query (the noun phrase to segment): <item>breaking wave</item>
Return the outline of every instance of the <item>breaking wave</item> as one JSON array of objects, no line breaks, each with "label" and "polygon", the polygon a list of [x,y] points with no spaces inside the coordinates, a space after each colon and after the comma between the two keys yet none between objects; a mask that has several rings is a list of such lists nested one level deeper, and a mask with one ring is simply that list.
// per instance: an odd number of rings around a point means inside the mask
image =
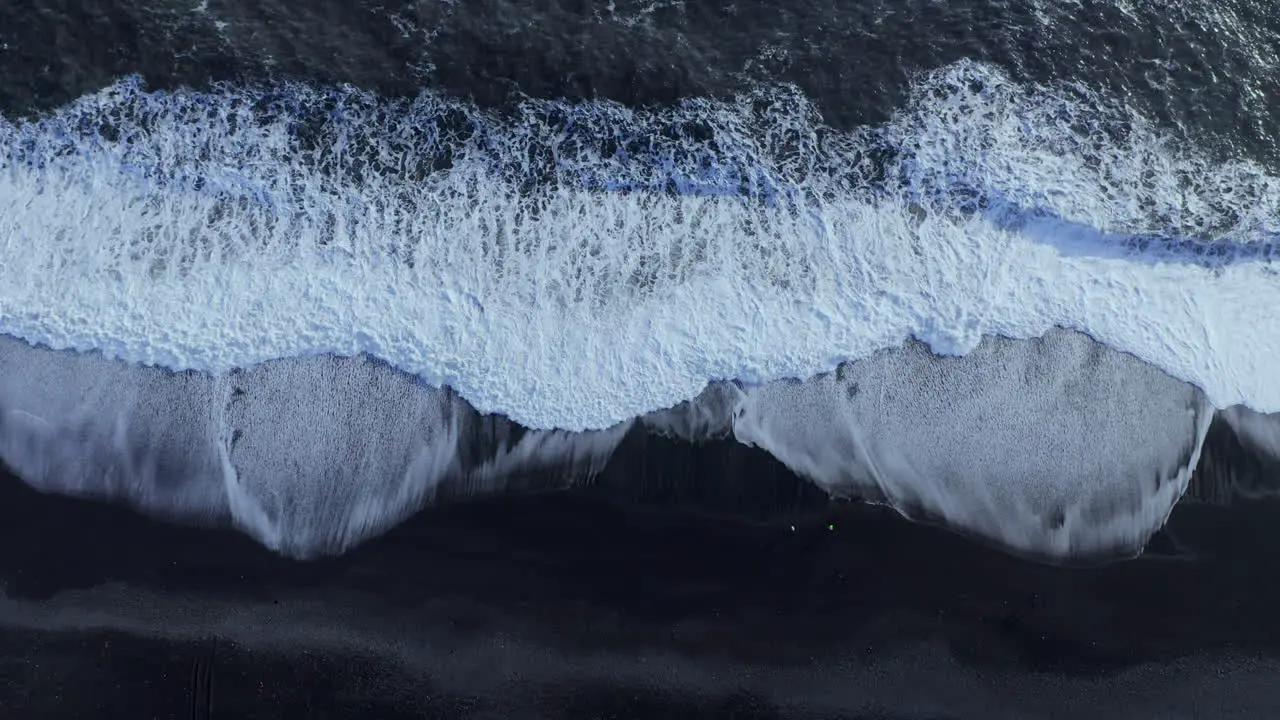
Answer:
[{"label": "breaking wave", "polygon": [[1219,162],[1167,138],[1122,104],[1077,85],[1021,86],[990,67],[966,61],[918,78],[910,100],[887,124],[844,133],[825,126],[812,104],[791,87],[766,87],[728,102],[699,100],[660,110],[529,100],[502,114],[430,93],[404,101],[297,85],[159,93],[130,78],[38,119],[0,121],[0,332],[12,337],[0,346],[3,459],[31,483],[54,490],[121,497],[162,513],[229,517],[268,545],[296,554],[338,551],[413,511],[444,478],[479,466],[456,461],[467,424],[494,413],[535,431],[491,457],[598,467],[634,419],[682,437],[729,435],[762,447],[830,491],[874,497],[1023,549],[1058,555],[1140,546],[1184,489],[1213,409],[1242,403],[1259,412],[1280,411],[1280,384],[1268,364],[1279,355],[1278,180],[1250,161]]}]

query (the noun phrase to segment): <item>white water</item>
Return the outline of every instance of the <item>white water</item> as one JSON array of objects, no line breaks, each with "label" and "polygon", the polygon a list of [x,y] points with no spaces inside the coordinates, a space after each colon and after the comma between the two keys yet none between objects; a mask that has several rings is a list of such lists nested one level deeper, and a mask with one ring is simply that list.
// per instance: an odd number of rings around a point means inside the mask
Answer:
[{"label": "white water", "polygon": [[[833,495],[859,497],[884,502],[912,517],[936,519],[1022,551],[1055,558],[1137,552],[1162,524],[1189,484],[1214,413],[1200,391],[1129,355],[1107,348],[1078,333],[1056,329],[1035,340],[984,339],[977,349],[962,357],[937,356],[920,343],[888,349],[801,382],[782,381],[746,388],[729,383],[712,384],[697,399],[642,418],[649,429],[694,443],[731,434],[742,443],[760,447]],[[1262,416],[1253,415],[1253,427],[1262,428]]]},{"label": "white water", "polygon": [[1137,551],[1162,524],[1188,485],[1213,414],[1201,393],[1130,356],[1107,349],[1078,334],[1054,330],[1039,341],[988,339],[965,357],[938,357],[918,343],[879,353],[803,384],[777,383],[752,390],[741,404],[734,428],[739,441],[760,446],[834,494],[871,495],[912,515],[939,519],[1021,550],[1054,557]]},{"label": "white water", "polygon": [[[128,82],[88,97],[35,125],[0,125],[5,155],[0,180],[0,332],[59,348],[93,349],[132,361],[219,372],[285,356],[369,352],[438,386],[451,385],[483,412],[502,412],[529,427],[599,428],[692,398],[712,379],[762,380],[809,376],[916,336],[941,353],[966,353],[986,334],[1032,338],[1055,326],[1076,328],[1205,389],[1214,405],[1280,411],[1280,384],[1268,366],[1280,353],[1280,278],[1269,261],[1243,257],[1213,266],[1121,249],[1097,254],[1098,233],[1173,233],[1214,237],[1241,248],[1272,244],[1280,196],[1276,179],[1245,163],[1215,166],[1082,89],[1018,87],[987,67],[964,63],[921,81],[916,97],[889,126],[853,136],[826,130],[804,99],[780,90],[728,104],[701,102],[649,114],[606,104],[570,107],[530,101],[519,118],[495,119],[467,106],[426,95],[411,107],[340,93],[341,103],[304,87],[288,88],[271,114],[253,110],[262,94],[147,94]],[[882,187],[874,187],[871,148],[897,151]],[[298,138],[299,112],[322,150],[309,154]],[[975,194],[1000,207],[1001,213],[962,212]],[[662,130],[680,124],[706,129],[707,140]],[[677,194],[597,189],[678,186]],[[432,174],[426,166],[449,151],[452,167]],[[1010,221],[1010,202],[1028,210]]]},{"label": "white water", "polygon": [[628,422],[606,431],[578,435],[556,431],[527,432],[517,443],[498,442],[462,457],[479,419],[475,411],[451,393],[426,386],[384,364],[366,358],[303,357],[273,362],[218,377],[193,372],[177,374],[90,355],[36,349],[11,338],[0,337],[0,457],[29,483],[42,490],[72,495],[122,499],[149,513],[196,522],[229,521],[270,548],[301,557],[340,552],[392,526],[428,502],[444,481],[464,482],[469,493],[501,490],[505,476],[516,470],[554,469],[563,474],[565,485],[599,470],[629,426]]},{"label": "white water", "polygon": [[[733,431],[834,491],[870,482],[900,507],[922,506],[967,528],[1029,549],[1060,553],[1131,541],[1155,528],[1185,483],[1185,455],[1198,452],[1202,410],[1186,388],[1135,362],[1081,363],[1076,344],[1028,345],[1009,356],[1058,368],[1024,397],[991,365],[932,365],[915,348],[876,356],[914,336],[944,355],[973,352],[983,337],[1038,338],[1055,327],[1074,328],[1202,389],[1211,404],[1280,411],[1277,243],[1280,182],[1248,162],[1215,164],[1084,87],[1020,87],[990,68],[963,62],[920,80],[910,103],[886,126],[849,134],[830,130],[796,92],[778,87],[728,103],[701,101],[662,111],[528,101],[515,116],[501,118],[428,94],[409,104],[295,86],[264,92],[152,93],[125,81],[32,123],[0,122],[0,333],[59,349],[95,350],[110,358],[202,374],[133,373],[124,363],[5,346],[2,456],[32,483],[64,491],[122,496],[166,512],[227,515],[267,544],[295,553],[345,547],[415,508],[455,466],[458,404],[372,363],[315,356],[368,354],[532,428],[614,428],[606,434],[540,434],[510,457],[606,457],[630,419],[698,396],[710,380],[734,378],[749,387],[778,378],[816,376],[851,358],[897,392],[895,402],[862,400],[843,406],[821,377],[801,387],[781,383],[735,396]],[[722,411],[702,411],[645,419],[675,435],[707,437],[729,432]],[[981,416],[963,395],[886,381],[881,357],[909,378],[955,382],[1007,411]],[[947,452],[904,461],[870,416],[922,443],[942,430]],[[1062,388],[1100,388],[1064,428],[1053,419],[1074,406]],[[1026,453],[1032,435],[998,430],[1014,417],[1024,430],[1071,436]],[[227,402],[235,377],[255,387],[246,402]],[[173,474],[217,479],[166,487]],[[1166,481],[1148,495],[1134,488],[1159,474]],[[1194,239],[1215,240],[1217,254],[1196,253]],[[1070,468],[1071,452],[1088,452],[1094,464]],[[1118,447],[1103,430],[1130,438]]]}]

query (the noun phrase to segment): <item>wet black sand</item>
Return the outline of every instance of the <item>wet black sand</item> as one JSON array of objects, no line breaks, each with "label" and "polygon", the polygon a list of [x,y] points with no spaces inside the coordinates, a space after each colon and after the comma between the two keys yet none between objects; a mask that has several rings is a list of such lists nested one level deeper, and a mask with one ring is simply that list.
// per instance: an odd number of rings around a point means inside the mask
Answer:
[{"label": "wet black sand", "polygon": [[[1183,502],[1146,557],[1101,567],[1063,568],[1028,562],[868,505],[827,505],[757,452],[723,443],[691,448],[641,436],[626,443],[594,488],[454,503],[429,510],[342,557],[306,563],[276,557],[235,532],[179,527],[145,519],[123,508],[35,493],[10,477],[0,483],[0,715],[8,717],[856,718],[1270,717],[1280,708],[1280,580],[1280,502]],[[1254,463],[1221,428],[1214,434],[1195,494],[1228,498],[1231,483],[1266,484]],[[714,477],[716,488],[739,487],[739,493],[710,492],[708,467],[732,468],[738,475]]]}]

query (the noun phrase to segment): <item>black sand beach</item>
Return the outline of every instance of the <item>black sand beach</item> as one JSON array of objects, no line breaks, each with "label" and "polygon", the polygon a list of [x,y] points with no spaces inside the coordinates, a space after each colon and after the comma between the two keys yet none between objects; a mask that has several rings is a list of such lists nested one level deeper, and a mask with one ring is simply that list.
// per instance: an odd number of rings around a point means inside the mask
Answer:
[{"label": "black sand beach", "polygon": [[[432,509],[341,557],[309,562],[283,559],[235,532],[186,528],[145,519],[124,508],[34,493],[10,476],[0,486],[0,556],[2,664],[0,709],[29,717],[864,718],[1267,717],[1280,706],[1272,680],[1280,670],[1280,584],[1271,570],[1280,559],[1276,501],[1183,502],[1145,556],[1100,567],[1065,568],[1021,560],[940,529],[911,523],[882,507],[823,503],[765,455],[729,444],[673,447],[664,440],[631,438],[592,488],[459,502]],[[1229,432],[1215,432],[1194,494],[1228,499],[1232,483],[1257,472]],[[661,484],[691,488],[711,477],[698,467],[738,467],[714,485],[742,489],[735,497],[678,496]],[[641,469],[640,455],[667,461],[665,468]]]}]

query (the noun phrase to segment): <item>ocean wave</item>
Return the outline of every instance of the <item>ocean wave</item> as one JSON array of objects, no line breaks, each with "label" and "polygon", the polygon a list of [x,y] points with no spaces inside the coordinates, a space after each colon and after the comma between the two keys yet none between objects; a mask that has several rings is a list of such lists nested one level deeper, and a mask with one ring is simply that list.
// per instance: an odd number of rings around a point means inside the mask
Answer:
[{"label": "ocean wave", "polygon": [[[0,337],[0,458],[29,483],[46,491],[124,501],[145,512],[188,522],[231,524],[277,551],[300,557],[337,553],[387,529],[434,499],[519,490],[519,476],[549,470],[561,489],[588,480],[610,463],[622,439],[636,426],[687,442],[731,438],[763,449],[830,495],[886,503],[910,517],[937,521],[1019,552],[1052,558],[1089,558],[1138,552],[1186,489],[1214,413],[1199,390],[1081,334],[1057,330],[1035,340],[986,339],[965,357],[939,357],[917,342],[881,352],[802,382],[782,381],[755,386],[715,382],[692,400],[596,432],[528,431],[501,417],[481,416],[464,399],[369,357],[312,356],[273,361],[219,375],[150,368],[89,354],[30,347],[20,340]],[[724,477],[716,482],[751,483],[751,477]]]},{"label": "ocean wave", "polygon": [[150,514],[189,523],[235,526],[273,550],[299,557],[338,553],[391,527],[432,500],[453,495],[474,495],[509,489],[515,474],[553,469],[567,486],[601,469],[631,423],[598,432],[524,431],[503,418],[484,418],[451,390],[431,387],[368,356],[348,358],[312,356],[273,361],[218,376],[192,371],[179,373],[112,360],[97,353],[56,352],[0,336],[0,459],[28,483],[46,492],[121,501]]},{"label": "ocean wave", "polygon": [[[559,467],[568,482],[598,470],[633,423],[689,441],[729,436],[762,447],[830,493],[874,499],[1026,551],[1058,557],[1139,549],[1185,489],[1213,409],[1242,403],[1258,413],[1280,411],[1280,386],[1269,367],[1280,354],[1280,281],[1276,266],[1280,181],[1249,161],[1219,161],[1166,137],[1122,103],[1077,85],[1022,86],[991,67],[965,61],[917,78],[910,101],[885,125],[837,132],[794,87],[764,87],[731,101],[697,100],[659,109],[529,100],[502,114],[429,92],[409,101],[301,84],[160,93],[128,79],[35,120],[0,122],[0,335],[0,457],[30,483],[52,491],[120,498],[165,515],[232,523],[279,551],[302,556],[339,551],[395,523],[452,480],[497,490],[520,467]],[[466,438],[483,422],[507,428],[477,456]]]},{"label": "ocean wave", "polygon": [[[1242,402],[1259,411],[1280,410],[1280,386],[1264,368],[1280,351],[1272,310],[1280,293],[1272,258],[1279,191],[1274,178],[1247,162],[1217,164],[1169,142],[1118,104],[1080,87],[1027,87],[986,66],[964,62],[920,78],[912,99],[888,125],[851,133],[831,131],[797,92],[768,87],[734,102],[690,101],[674,109],[636,110],[607,103],[571,105],[531,100],[503,117],[429,93],[413,101],[383,101],[354,90],[324,91],[295,85],[266,90],[146,92],[137,81],[122,82],[36,121],[0,124],[0,268],[0,331],[55,348],[94,350],[130,361],[217,373],[278,358],[318,353],[374,355],[435,385],[454,387],[483,412],[500,412],[531,428],[597,429],[691,398],[714,378],[756,383],[784,377],[809,377],[914,336],[944,354],[965,353],[985,335],[1032,338],[1056,326],[1078,329],[1202,388],[1219,408]],[[1081,252],[1080,232],[1060,232],[1064,223],[1122,243],[1120,252]],[[1010,209],[1059,222],[1009,222]],[[1205,254],[1179,247],[1188,242],[1228,249]]]}]

